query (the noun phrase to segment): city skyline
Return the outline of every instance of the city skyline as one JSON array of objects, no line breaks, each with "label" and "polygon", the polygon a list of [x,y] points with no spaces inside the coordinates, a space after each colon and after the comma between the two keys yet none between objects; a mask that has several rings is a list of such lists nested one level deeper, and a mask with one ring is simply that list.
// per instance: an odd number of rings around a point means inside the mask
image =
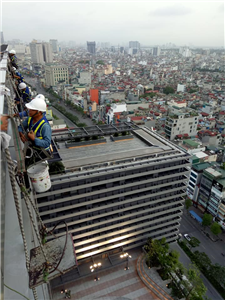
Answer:
[{"label": "city skyline", "polygon": [[[2,3],[2,28],[5,40],[19,39],[28,43],[34,39],[48,41],[51,39],[56,39],[60,42],[67,41],[75,41],[79,44],[84,44],[88,41],[105,42],[109,42],[114,45],[123,44],[129,41],[139,41],[141,45],[159,45],[171,43],[180,46],[211,47],[220,47],[224,46],[224,3],[221,1],[213,2],[200,1],[196,2],[174,1],[155,2],[157,1],[139,2],[124,1],[122,2],[67,2],[51,2],[21,2],[17,1],[13,2]],[[21,18],[24,11],[26,14],[26,18]],[[15,26],[15,24],[20,24],[20,26]]]}]

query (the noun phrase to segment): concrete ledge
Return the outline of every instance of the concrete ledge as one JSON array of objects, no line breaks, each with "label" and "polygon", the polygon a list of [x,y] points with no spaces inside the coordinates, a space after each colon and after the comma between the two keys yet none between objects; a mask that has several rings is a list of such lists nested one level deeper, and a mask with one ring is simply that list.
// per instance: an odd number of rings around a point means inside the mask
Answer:
[{"label": "concrete ledge", "polygon": [[94,140],[85,141],[77,142],[73,141],[75,142],[70,142],[70,143],[66,141],[65,144],[66,148],[73,148],[78,147],[89,146],[93,145],[106,143],[106,139],[104,138],[100,139]]},{"label": "concrete ledge", "polygon": [[133,135],[118,136],[116,137],[112,135],[110,135],[110,139],[113,141],[121,141],[133,139]]},{"label": "concrete ledge", "polygon": [[163,300],[173,300],[173,298],[167,293],[151,279],[145,271],[144,262],[145,264],[145,255],[143,254],[141,254],[138,259],[137,262],[137,272],[139,276],[142,281],[146,286],[148,288],[160,299]]}]

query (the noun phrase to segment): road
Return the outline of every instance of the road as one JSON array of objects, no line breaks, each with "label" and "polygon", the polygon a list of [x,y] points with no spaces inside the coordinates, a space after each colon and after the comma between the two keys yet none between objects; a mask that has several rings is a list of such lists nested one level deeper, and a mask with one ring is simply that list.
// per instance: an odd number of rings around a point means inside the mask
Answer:
[{"label": "road", "polygon": [[[222,296],[217,292],[217,291],[205,277],[201,274],[201,277],[205,286],[207,289],[206,296],[207,296],[212,300],[223,300]],[[172,243],[174,244],[170,244],[170,248],[179,252],[180,254],[180,255],[179,259],[182,264],[186,267],[187,267],[192,263],[188,256],[186,254],[180,247],[177,243]]]},{"label": "road", "polygon": [[[36,88],[37,93],[44,94],[48,99],[52,100],[56,100],[53,96],[45,91],[40,82],[37,78],[33,78],[26,76],[25,79],[26,82],[32,86]],[[67,112],[72,113],[79,118],[79,122],[81,123],[85,123],[88,126],[92,126],[94,125],[91,119],[87,117],[85,118],[83,118],[81,114],[77,111],[65,105],[63,101],[60,101],[59,105],[63,107],[64,107]],[[64,115],[63,119],[67,120],[66,119],[66,117]],[[75,125],[71,126],[74,127],[74,126]],[[61,118],[63,117],[59,117]],[[69,124],[68,126],[70,126]]]},{"label": "road", "polygon": [[221,236],[223,239],[223,241],[220,241],[214,242],[202,233],[202,226],[188,214],[187,214],[185,210],[182,219],[180,229],[180,233],[184,234],[187,233],[192,237],[193,236],[197,238],[201,243],[199,247],[195,247],[193,251],[197,250],[201,252],[205,252],[209,257],[214,265],[216,263],[225,266],[225,257],[221,255],[221,253],[225,253],[225,244],[224,240],[225,238],[223,233]]},{"label": "road", "polygon": [[53,114],[57,116],[59,118],[64,120],[66,124],[69,128],[74,127],[78,128],[77,127],[77,126],[64,115],[56,109],[54,107],[50,108],[52,109]]}]

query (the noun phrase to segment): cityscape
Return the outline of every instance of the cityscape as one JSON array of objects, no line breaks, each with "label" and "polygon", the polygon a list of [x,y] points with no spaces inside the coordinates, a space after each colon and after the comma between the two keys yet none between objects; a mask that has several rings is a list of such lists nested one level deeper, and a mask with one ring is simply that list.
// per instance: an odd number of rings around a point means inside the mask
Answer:
[{"label": "cityscape", "polygon": [[[5,16],[0,34],[1,46],[1,101],[1,283],[1,299],[12,300],[22,299],[131,300],[180,299],[197,300],[225,300],[225,72],[225,55],[221,12],[225,12],[223,3],[205,3],[205,14],[200,14],[204,1],[196,2],[196,6],[169,2],[163,6],[150,1],[146,6],[146,10],[131,2],[129,13],[124,19],[124,32],[120,31],[122,11],[129,3],[100,3],[91,1],[87,9],[79,2],[71,2],[71,10],[76,8],[77,20],[65,4],[55,2],[55,20],[50,13],[50,1],[43,9],[43,25],[39,17],[41,3],[33,2],[37,24],[23,33],[12,32],[9,17]],[[144,26],[146,15],[150,18],[148,30],[155,29],[155,34],[146,39]],[[118,11],[118,22],[113,30],[107,26],[112,25],[114,12]],[[61,26],[58,35],[56,19],[61,8]],[[210,15],[214,17],[204,28],[200,25]],[[83,32],[71,32],[84,21]],[[24,3],[15,2],[15,8],[23,9]],[[3,12],[12,6],[6,2],[3,6]],[[177,35],[172,30],[170,38],[166,34],[172,29],[177,28]],[[131,34],[126,27],[133,18],[134,24],[130,25]],[[32,7],[27,2],[27,14]],[[50,30],[50,20],[55,31]],[[102,33],[97,32],[102,26]]]}]

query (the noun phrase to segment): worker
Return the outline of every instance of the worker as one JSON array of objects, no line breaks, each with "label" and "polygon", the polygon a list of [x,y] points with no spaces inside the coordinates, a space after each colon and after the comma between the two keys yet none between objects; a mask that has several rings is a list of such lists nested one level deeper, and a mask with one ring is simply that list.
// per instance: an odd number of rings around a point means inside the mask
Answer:
[{"label": "worker", "polygon": [[23,127],[20,125],[18,128],[19,134],[22,141],[23,142],[27,141],[24,133],[23,128],[28,132],[27,135],[28,139],[33,143],[33,149],[37,150],[37,151],[41,158],[46,158],[46,155],[43,153],[41,148],[43,148],[51,154],[50,146],[51,148],[51,135],[52,131],[48,121],[44,115],[43,117],[43,113],[46,112],[46,102],[41,98],[35,98],[29,103],[25,104],[29,111],[29,115],[22,123]]},{"label": "worker", "polygon": [[31,94],[29,89],[25,83],[23,82],[21,82],[18,86],[19,91],[23,101],[22,105],[22,109],[20,104],[20,100],[17,96],[15,99],[15,103],[16,101],[17,107],[19,112],[23,111],[25,108],[24,106],[25,104],[30,102],[31,100]]},{"label": "worker", "polygon": [[[26,107],[25,110],[21,112],[18,113],[20,114],[14,114],[14,118],[15,116],[19,116],[21,120],[23,117],[27,117],[28,115],[28,110]],[[43,99],[45,102],[45,96],[43,94],[39,94],[33,99],[37,99],[35,98],[39,99]],[[47,115],[46,114],[46,112],[43,112],[43,116]]]},{"label": "worker", "polygon": [[24,82],[23,78],[24,80],[24,78],[20,72],[19,73],[15,67],[12,68],[13,72],[13,77],[17,80],[16,83],[17,85],[21,83],[22,82]]},{"label": "worker", "polygon": [[17,62],[16,51],[12,49],[12,50],[9,51],[9,57],[11,61],[13,68],[14,66],[17,70],[18,68]]},{"label": "worker", "polygon": [[[8,128],[8,120],[9,116],[7,115],[1,115],[0,118],[0,126],[1,124],[0,131],[0,146],[1,150],[4,150],[9,147],[9,143],[11,138],[11,136],[6,133]],[[2,157],[1,159],[3,159]]]}]

